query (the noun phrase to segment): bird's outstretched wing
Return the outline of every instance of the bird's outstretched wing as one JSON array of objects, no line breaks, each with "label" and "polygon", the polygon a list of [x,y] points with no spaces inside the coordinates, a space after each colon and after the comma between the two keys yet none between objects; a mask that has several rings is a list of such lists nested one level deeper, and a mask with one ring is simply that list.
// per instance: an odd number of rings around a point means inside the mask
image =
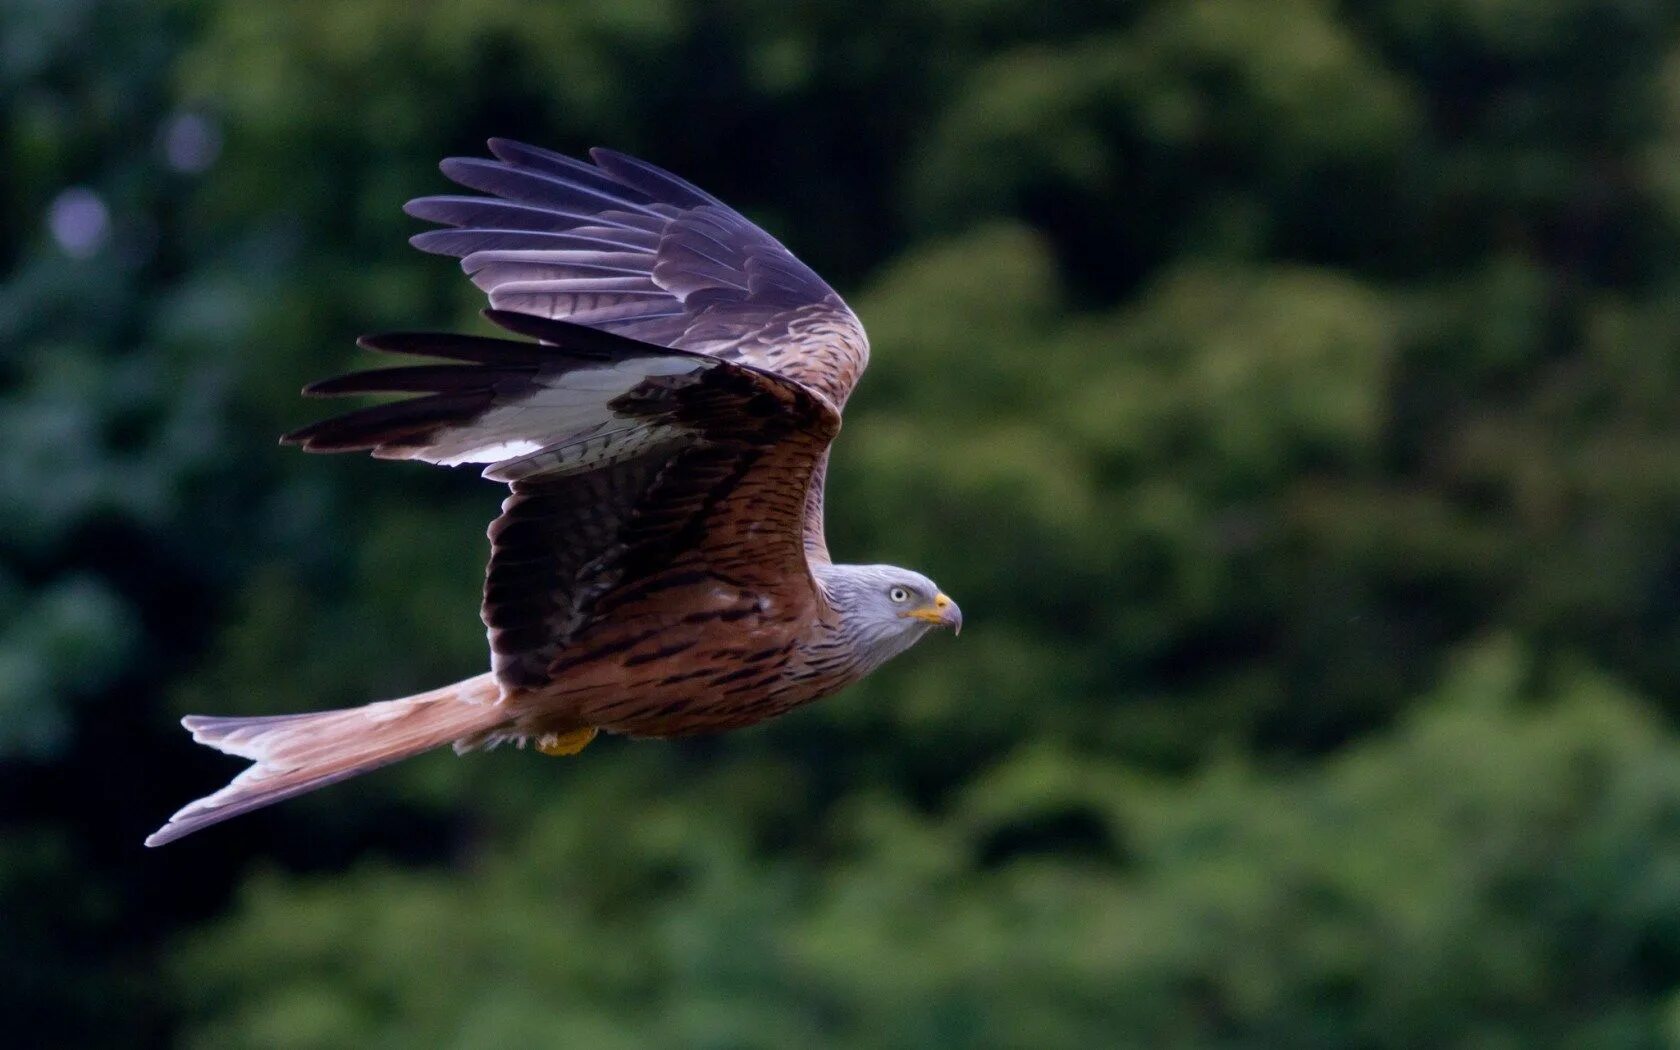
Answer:
[{"label": "bird's outstretched wing", "polygon": [[503,328],[541,340],[537,343],[459,335],[411,333],[365,337],[364,347],[456,361],[355,373],[313,384],[304,391],[314,395],[410,392],[424,395],[355,411],[299,429],[282,439],[316,451],[370,450],[374,456],[448,464],[483,463],[485,477],[510,483],[512,492],[489,531],[492,547],[482,613],[490,635],[494,671],[506,687],[529,690],[548,683],[573,642],[602,620],[616,617],[629,630],[652,636],[685,616],[709,614],[663,600],[717,586],[762,597],[790,616],[821,603],[802,545],[804,506],[814,473],[840,422],[833,405],[795,381],[752,366],[647,343],[561,321],[493,310],[485,315]]},{"label": "bird's outstretched wing", "polygon": [[461,257],[463,267],[495,307],[600,328],[647,342],[751,364],[805,386],[841,408],[868,362],[868,344],[860,322],[835,291],[777,241],[719,200],[655,166],[606,149],[591,150],[592,164],[505,139],[491,139],[488,146],[496,159],[453,158],[442,161],[441,171],[458,184],[491,196],[428,196],[408,202],[408,214],[450,227],[416,235],[411,241],[422,250]]}]

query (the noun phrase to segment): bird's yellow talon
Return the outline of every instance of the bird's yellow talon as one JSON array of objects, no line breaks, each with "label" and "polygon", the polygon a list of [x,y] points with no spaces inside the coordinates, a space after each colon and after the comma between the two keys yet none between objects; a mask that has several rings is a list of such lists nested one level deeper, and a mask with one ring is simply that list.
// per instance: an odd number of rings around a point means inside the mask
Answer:
[{"label": "bird's yellow talon", "polygon": [[563,733],[546,733],[537,738],[536,749],[544,755],[553,756],[571,756],[583,750],[597,735],[598,730],[594,726]]}]

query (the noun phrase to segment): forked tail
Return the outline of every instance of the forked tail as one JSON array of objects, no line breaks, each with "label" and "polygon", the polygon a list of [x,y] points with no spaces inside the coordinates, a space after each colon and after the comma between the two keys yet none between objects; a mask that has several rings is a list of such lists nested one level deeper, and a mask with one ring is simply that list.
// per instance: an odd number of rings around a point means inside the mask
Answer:
[{"label": "forked tail", "polygon": [[493,730],[506,719],[495,678],[488,673],[437,690],[350,709],[265,717],[188,716],[182,721],[197,742],[254,762],[220,790],[183,807],[145,841],[147,846],[158,846],[224,820],[332,784],[419,753]]}]

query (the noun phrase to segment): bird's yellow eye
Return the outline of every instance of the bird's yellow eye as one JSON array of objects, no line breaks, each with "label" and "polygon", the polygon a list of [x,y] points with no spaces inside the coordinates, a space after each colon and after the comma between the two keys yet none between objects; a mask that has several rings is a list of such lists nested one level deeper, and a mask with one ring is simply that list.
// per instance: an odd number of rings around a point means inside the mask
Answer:
[{"label": "bird's yellow eye", "polygon": [[905,603],[909,598],[909,593],[904,587],[893,587],[889,592],[889,597],[892,602],[897,603]]}]

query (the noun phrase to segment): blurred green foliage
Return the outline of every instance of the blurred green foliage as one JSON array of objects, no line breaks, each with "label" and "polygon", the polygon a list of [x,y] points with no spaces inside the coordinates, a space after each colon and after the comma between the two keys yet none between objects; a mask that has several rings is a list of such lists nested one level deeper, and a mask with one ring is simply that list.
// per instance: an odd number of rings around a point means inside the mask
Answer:
[{"label": "blurred green foliage", "polygon": [[[477,3],[0,0],[0,948],[0,1014],[22,1045],[251,1047],[1665,1046],[1680,1039],[1680,7],[1636,0],[1264,0]],[[363,362],[352,341],[363,330],[477,323],[478,294],[449,264],[405,248],[404,199],[444,188],[431,163],[494,133],[573,151],[608,143],[674,169],[754,215],[846,293],[872,332],[875,356],[834,455],[829,540],[840,557],[923,568],[964,604],[970,631],[932,640],[847,694],[754,731],[678,744],[604,742],[566,763],[522,753],[424,758],[149,853],[142,834],[232,771],[173,726],[183,712],[269,713],[353,704],[457,680],[484,665],[476,598],[495,490],[466,473],[296,454],[272,436],[311,417],[301,383]]]}]

